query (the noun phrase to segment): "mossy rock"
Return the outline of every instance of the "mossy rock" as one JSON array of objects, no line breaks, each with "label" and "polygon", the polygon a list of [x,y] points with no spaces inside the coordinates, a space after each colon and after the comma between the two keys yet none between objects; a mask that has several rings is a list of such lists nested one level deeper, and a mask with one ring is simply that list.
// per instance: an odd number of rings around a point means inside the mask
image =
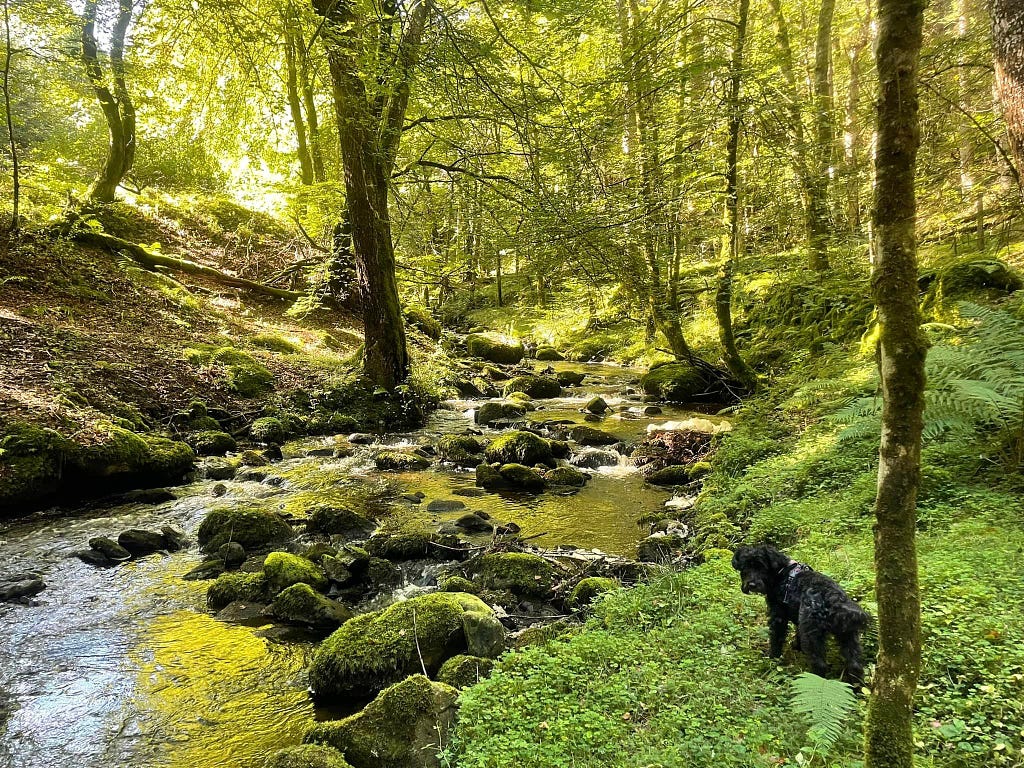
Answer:
[{"label": "mossy rock", "polygon": [[554,467],[554,459],[550,442],[530,432],[512,430],[497,437],[486,449],[485,454],[488,462],[503,464],[520,464],[531,466],[538,464],[545,464]]},{"label": "mossy rock", "polygon": [[533,399],[530,395],[522,391],[513,391],[506,394],[507,399],[524,406],[529,410],[535,410],[535,406],[531,406]]},{"label": "mossy rock", "polygon": [[557,440],[550,440],[549,443],[551,447],[553,457],[556,459],[570,459],[572,452],[571,446],[567,441]]},{"label": "mossy rock", "polygon": [[[347,622],[323,642],[314,654],[309,671],[309,682],[315,698],[320,702],[343,701],[353,698],[365,698],[421,669],[421,661],[429,674],[436,674],[445,660],[460,653],[471,652],[478,656],[477,647],[495,647],[495,636],[504,637],[504,630],[490,608],[477,597],[462,593],[431,593],[396,603],[381,611],[359,615]],[[490,627],[491,635],[479,641],[467,636],[466,614],[475,614]]]},{"label": "mossy rock", "polygon": [[519,596],[540,597],[548,596],[553,586],[554,570],[550,562],[540,556],[528,553],[505,552],[484,554],[470,564],[469,570],[475,581],[486,589],[508,590]]},{"label": "mossy rock", "polygon": [[302,347],[298,344],[292,342],[280,336],[272,334],[260,334],[251,338],[250,343],[254,346],[274,352],[286,354],[302,352]]},{"label": "mossy rock", "polygon": [[352,611],[341,604],[318,593],[306,582],[298,582],[283,590],[273,599],[269,609],[272,616],[278,620],[325,629],[333,629],[339,627],[352,617]]},{"label": "mossy rock", "polygon": [[248,467],[263,467],[270,465],[270,461],[262,452],[255,450],[244,450],[239,458],[241,465]]},{"label": "mossy rock", "polygon": [[583,487],[586,483],[588,479],[587,475],[577,469],[570,467],[558,467],[545,473],[544,478],[549,484],[554,485],[576,487]]},{"label": "mossy rock", "polygon": [[498,421],[506,421],[511,422],[518,421],[524,418],[527,412],[527,408],[524,404],[511,402],[487,402],[482,404],[476,409],[474,419],[475,423],[486,426]]},{"label": "mossy rock", "polygon": [[371,555],[393,561],[404,561],[425,558],[451,559],[457,554],[454,550],[458,549],[459,542],[458,537],[426,532],[413,531],[390,534],[381,534],[373,536],[365,542],[365,548]]},{"label": "mossy rock", "polygon": [[61,486],[61,476],[65,459],[73,449],[73,444],[56,431],[21,422],[16,422],[8,426],[0,438],[0,512],[56,494]]},{"label": "mossy rock", "polygon": [[308,533],[316,533],[342,535],[351,538],[360,538],[370,534],[376,528],[376,524],[367,518],[345,507],[341,507],[322,505],[311,510],[306,529]]},{"label": "mossy rock", "polygon": [[471,356],[478,357],[490,362],[502,364],[515,364],[520,362],[526,353],[521,340],[508,340],[493,334],[472,334],[466,337],[467,350]]},{"label": "mossy rock", "polygon": [[429,467],[431,463],[429,459],[418,455],[401,451],[385,450],[377,453],[374,457],[374,462],[377,469],[384,471],[398,471],[402,472],[423,470]]},{"label": "mossy rock", "polygon": [[505,480],[502,477],[497,467],[482,463],[475,468],[475,484],[479,487],[491,490],[503,488],[507,487]]},{"label": "mossy rock", "polygon": [[655,563],[666,563],[687,552],[688,548],[688,541],[683,537],[677,534],[656,534],[643,539],[638,546],[638,560],[642,562]]},{"label": "mossy rock", "polygon": [[201,548],[205,551],[216,551],[221,545],[230,541],[237,542],[247,549],[263,547],[273,542],[290,539],[293,535],[292,527],[281,517],[272,511],[257,508],[219,507],[211,510],[199,526],[197,537]]},{"label": "mossy rock", "polygon": [[327,579],[322,569],[311,561],[303,557],[284,552],[277,551],[269,553],[264,561],[263,568],[271,594],[276,594],[295,584],[304,583],[320,591],[327,589]]},{"label": "mossy rock", "polygon": [[596,428],[585,425],[579,425],[571,428],[569,434],[572,440],[583,446],[604,446],[613,444],[619,442],[619,438]]},{"label": "mossy rock", "polygon": [[538,347],[535,356],[538,361],[563,361],[565,358],[558,350],[550,346],[543,345]]},{"label": "mossy rock", "polygon": [[345,760],[343,755],[337,750],[331,747],[320,744],[303,744],[301,745],[288,747],[277,752],[269,758],[266,764],[266,768],[354,768],[351,764]]},{"label": "mossy rock", "polygon": [[453,575],[441,579],[439,583],[439,589],[443,592],[460,592],[477,595],[481,589],[471,581],[461,576]]},{"label": "mossy rock", "polygon": [[506,397],[515,392],[522,392],[533,398],[555,398],[561,396],[561,386],[556,378],[548,376],[528,376],[518,376],[510,380],[504,387],[504,393]]},{"label": "mossy rock", "polygon": [[532,491],[543,491],[547,486],[546,476],[536,469],[516,463],[502,464],[497,471],[507,487]]},{"label": "mossy rock", "polygon": [[489,658],[461,654],[450,659],[443,664],[437,675],[437,681],[458,689],[469,687],[476,684],[481,680],[489,676],[494,666],[494,661]]},{"label": "mossy rock", "polygon": [[436,446],[437,453],[442,460],[464,467],[474,467],[480,463],[483,448],[479,440],[472,436],[466,435],[446,435],[439,439]]},{"label": "mossy rock", "polygon": [[645,394],[664,400],[676,402],[690,402],[707,399],[710,387],[702,372],[686,363],[666,363],[652,368],[640,378],[640,387]]},{"label": "mossy rock", "polygon": [[571,607],[578,609],[585,608],[599,595],[618,589],[620,585],[616,580],[604,577],[589,577],[583,579],[575,586],[570,594],[568,602]]},{"label": "mossy rock", "polygon": [[262,417],[253,421],[250,427],[250,435],[254,441],[264,443],[283,443],[287,436],[288,431],[280,419],[273,417]]},{"label": "mossy rock", "polygon": [[359,713],[342,720],[317,724],[304,736],[307,742],[326,744],[342,752],[354,768],[435,768],[440,765],[438,754],[446,746],[448,733],[456,720],[458,691],[442,683],[433,682],[421,674],[416,674],[389,687]]},{"label": "mossy rock", "polygon": [[214,610],[219,610],[236,601],[255,603],[262,602],[267,599],[267,585],[266,576],[262,572],[254,573],[234,573],[225,573],[218,577],[209,587],[207,593],[207,605]]},{"label": "mossy rock", "polygon": [[221,347],[208,354],[188,354],[197,350],[186,350],[186,357],[190,362],[213,363],[225,368],[229,388],[244,398],[256,397],[273,389],[274,376],[272,372],[246,352],[230,347]]},{"label": "mossy rock", "polygon": [[186,441],[195,451],[198,456],[221,456],[229,451],[233,451],[237,446],[235,439],[228,433],[217,430],[209,430],[190,434],[186,437]]},{"label": "mossy rock", "polygon": [[571,623],[564,618],[548,624],[537,624],[524,629],[511,639],[512,647],[517,650],[532,646],[544,645],[549,642],[559,640],[567,640],[573,635],[580,631],[580,625]]},{"label": "mossy rock", "polygon": [[556,379],[562,387],[569,387],[580,386],[583,382],[585,378],[585,374],[577,371],[560,371],[555,374]]},{"label": "mossy rock", "polygon": [[684,485],[690,482],[691,478],[688,467],[684,466],[668,466],[653,472],[646,476],[645,480],[649,483],[662,486],[675,486]]},{"label": "mossy rock", "polygon": [[406,308],[404,314],[406,323],[420,331],[430,338],[436,341],[440,339],[442,334],[442,327],[440,322],[431,314],[430,310],[425,307],[413,305]]},{"label": "mossy rock", "polygon": [[590,413],[599,415],[605,413],[609,407],[606,401],[600,396],[593,396],[585,405],[583,410],[584,410]]},{"label": "mossy rock", "polygon": [[933,294],[945,300],[963,298],[980,293],[995,294],[1008,294],[1020,290],[1024,285],[1020,276],[1006,263],[997,259],[981,257],[956,262],[943,268],[934,277],[925,275],[921,280],[926,281],[931,277],[935,284]]}]

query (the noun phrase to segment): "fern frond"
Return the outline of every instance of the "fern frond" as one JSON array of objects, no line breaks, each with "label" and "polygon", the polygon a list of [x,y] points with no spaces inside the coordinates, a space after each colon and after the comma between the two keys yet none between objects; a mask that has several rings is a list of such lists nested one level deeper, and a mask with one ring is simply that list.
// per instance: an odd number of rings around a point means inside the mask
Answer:
[{"label": "fern frond", "polygon": [[856,697],[850,685],[838,680],[826,679],[809,672],[804,672],[796,677],[790,682],[791,692],[791,707],[803,715],[808,723],[808,737],[814,745],[816,750],[823,753],[831,749],[842,735],[856,706]]}]

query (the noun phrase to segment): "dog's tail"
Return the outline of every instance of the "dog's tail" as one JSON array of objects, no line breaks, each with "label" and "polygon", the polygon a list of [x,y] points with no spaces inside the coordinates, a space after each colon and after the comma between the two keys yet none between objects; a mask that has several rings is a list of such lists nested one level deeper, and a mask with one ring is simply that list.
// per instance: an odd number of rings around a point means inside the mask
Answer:
[{"label": "dog's tail", "polygon": [[839,633],[846,634],[859,633],[869,626],[872,620],[871,616],[858,605],[851,603],[848,603],[838,606],[833,616],[833,621]]}]

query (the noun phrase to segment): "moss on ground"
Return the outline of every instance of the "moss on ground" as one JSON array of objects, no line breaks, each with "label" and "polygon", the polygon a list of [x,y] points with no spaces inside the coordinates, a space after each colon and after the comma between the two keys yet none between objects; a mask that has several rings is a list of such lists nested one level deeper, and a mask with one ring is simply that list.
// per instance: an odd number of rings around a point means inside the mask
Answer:
[{"label": "moss on ground", "polygon": [[266,763],[266,768],[354,768],[344,758],[342,753],[330,747],[319,744],[303,744],[283,749],[273,754]]}]

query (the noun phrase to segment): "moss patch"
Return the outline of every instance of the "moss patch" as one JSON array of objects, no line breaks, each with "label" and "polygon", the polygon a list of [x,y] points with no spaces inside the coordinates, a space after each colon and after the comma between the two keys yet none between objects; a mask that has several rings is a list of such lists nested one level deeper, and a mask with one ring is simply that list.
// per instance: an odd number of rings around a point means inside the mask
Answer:
[{"label": "moss patch", "polygon": [[472,334],[466,338],[467,350],[471,356],[478,357],[493,363],[506,364],[514,364],[520,362],[526,353],[521,341],[507,339],[491,334]]},{"label": "moss patch", "polygon": [[518,595],[540,597],[549,593],[553,585],[554,570],[551,564],[544,558],[533,554],[508,552],[510,553],[490,553],[481,556],[470,565],[469,569],[476,582],[486,588],[498,590],[509,590]]},{"label": "moss patch", "polygon": [[503,464],[515,463],[531,466],[537,464],[546,464],[550,466],[555,466],[550,443],[546,440],[530,432],[512,430],[503,434],[494,440],[487,448],[485,452],[488,462]]},{"label": "moss patch", "polygon": [[680,402],[690,402],[707,399],[709,386],[703,374],[695,368],[685,363],[668,363],[651,368],[640,380],[640,386],[645,394],[669,401]]},{"label": "moss patch", "polygon": [[336,749],[320,744],[303,744],[282,749],[270,757],[266,764],[266,768],[353,768]]},{"label": "moss patch", "polygon": [[443,664],[437,675],[438,682],[460,689],[474,685],[489,675],[494,666],[494,661],[489,658],[461,654],[450,659]]},{"label": "moss patch", "polygon": [[314,563],[306,558],[284,552],[271,552],[265,559],[263,567],[271,593],[275,594],[295,584],[304,583],[318,590],[324,590],[327,586],[327,579],[323,571]]},{"label": "moss patch", "polygon": [[258,548],[274,542],[291,538],[293,534],[291,527],[285,520],[275,513],[267,510],[256,508],[220,507],[211,510],[200,525],[197,533],[199,544],[204,551],[214,551],[223,544],[232,541],[236,542],[247,548]]},{"label": "moss patch", "polygon": [[218,610],[236,601],[251,602],[263,602],[267,596],[267,584],[265,574],[261,573],[225,573],[218,577],[209,587],[207,593],[207,603],[213,610]]}]

